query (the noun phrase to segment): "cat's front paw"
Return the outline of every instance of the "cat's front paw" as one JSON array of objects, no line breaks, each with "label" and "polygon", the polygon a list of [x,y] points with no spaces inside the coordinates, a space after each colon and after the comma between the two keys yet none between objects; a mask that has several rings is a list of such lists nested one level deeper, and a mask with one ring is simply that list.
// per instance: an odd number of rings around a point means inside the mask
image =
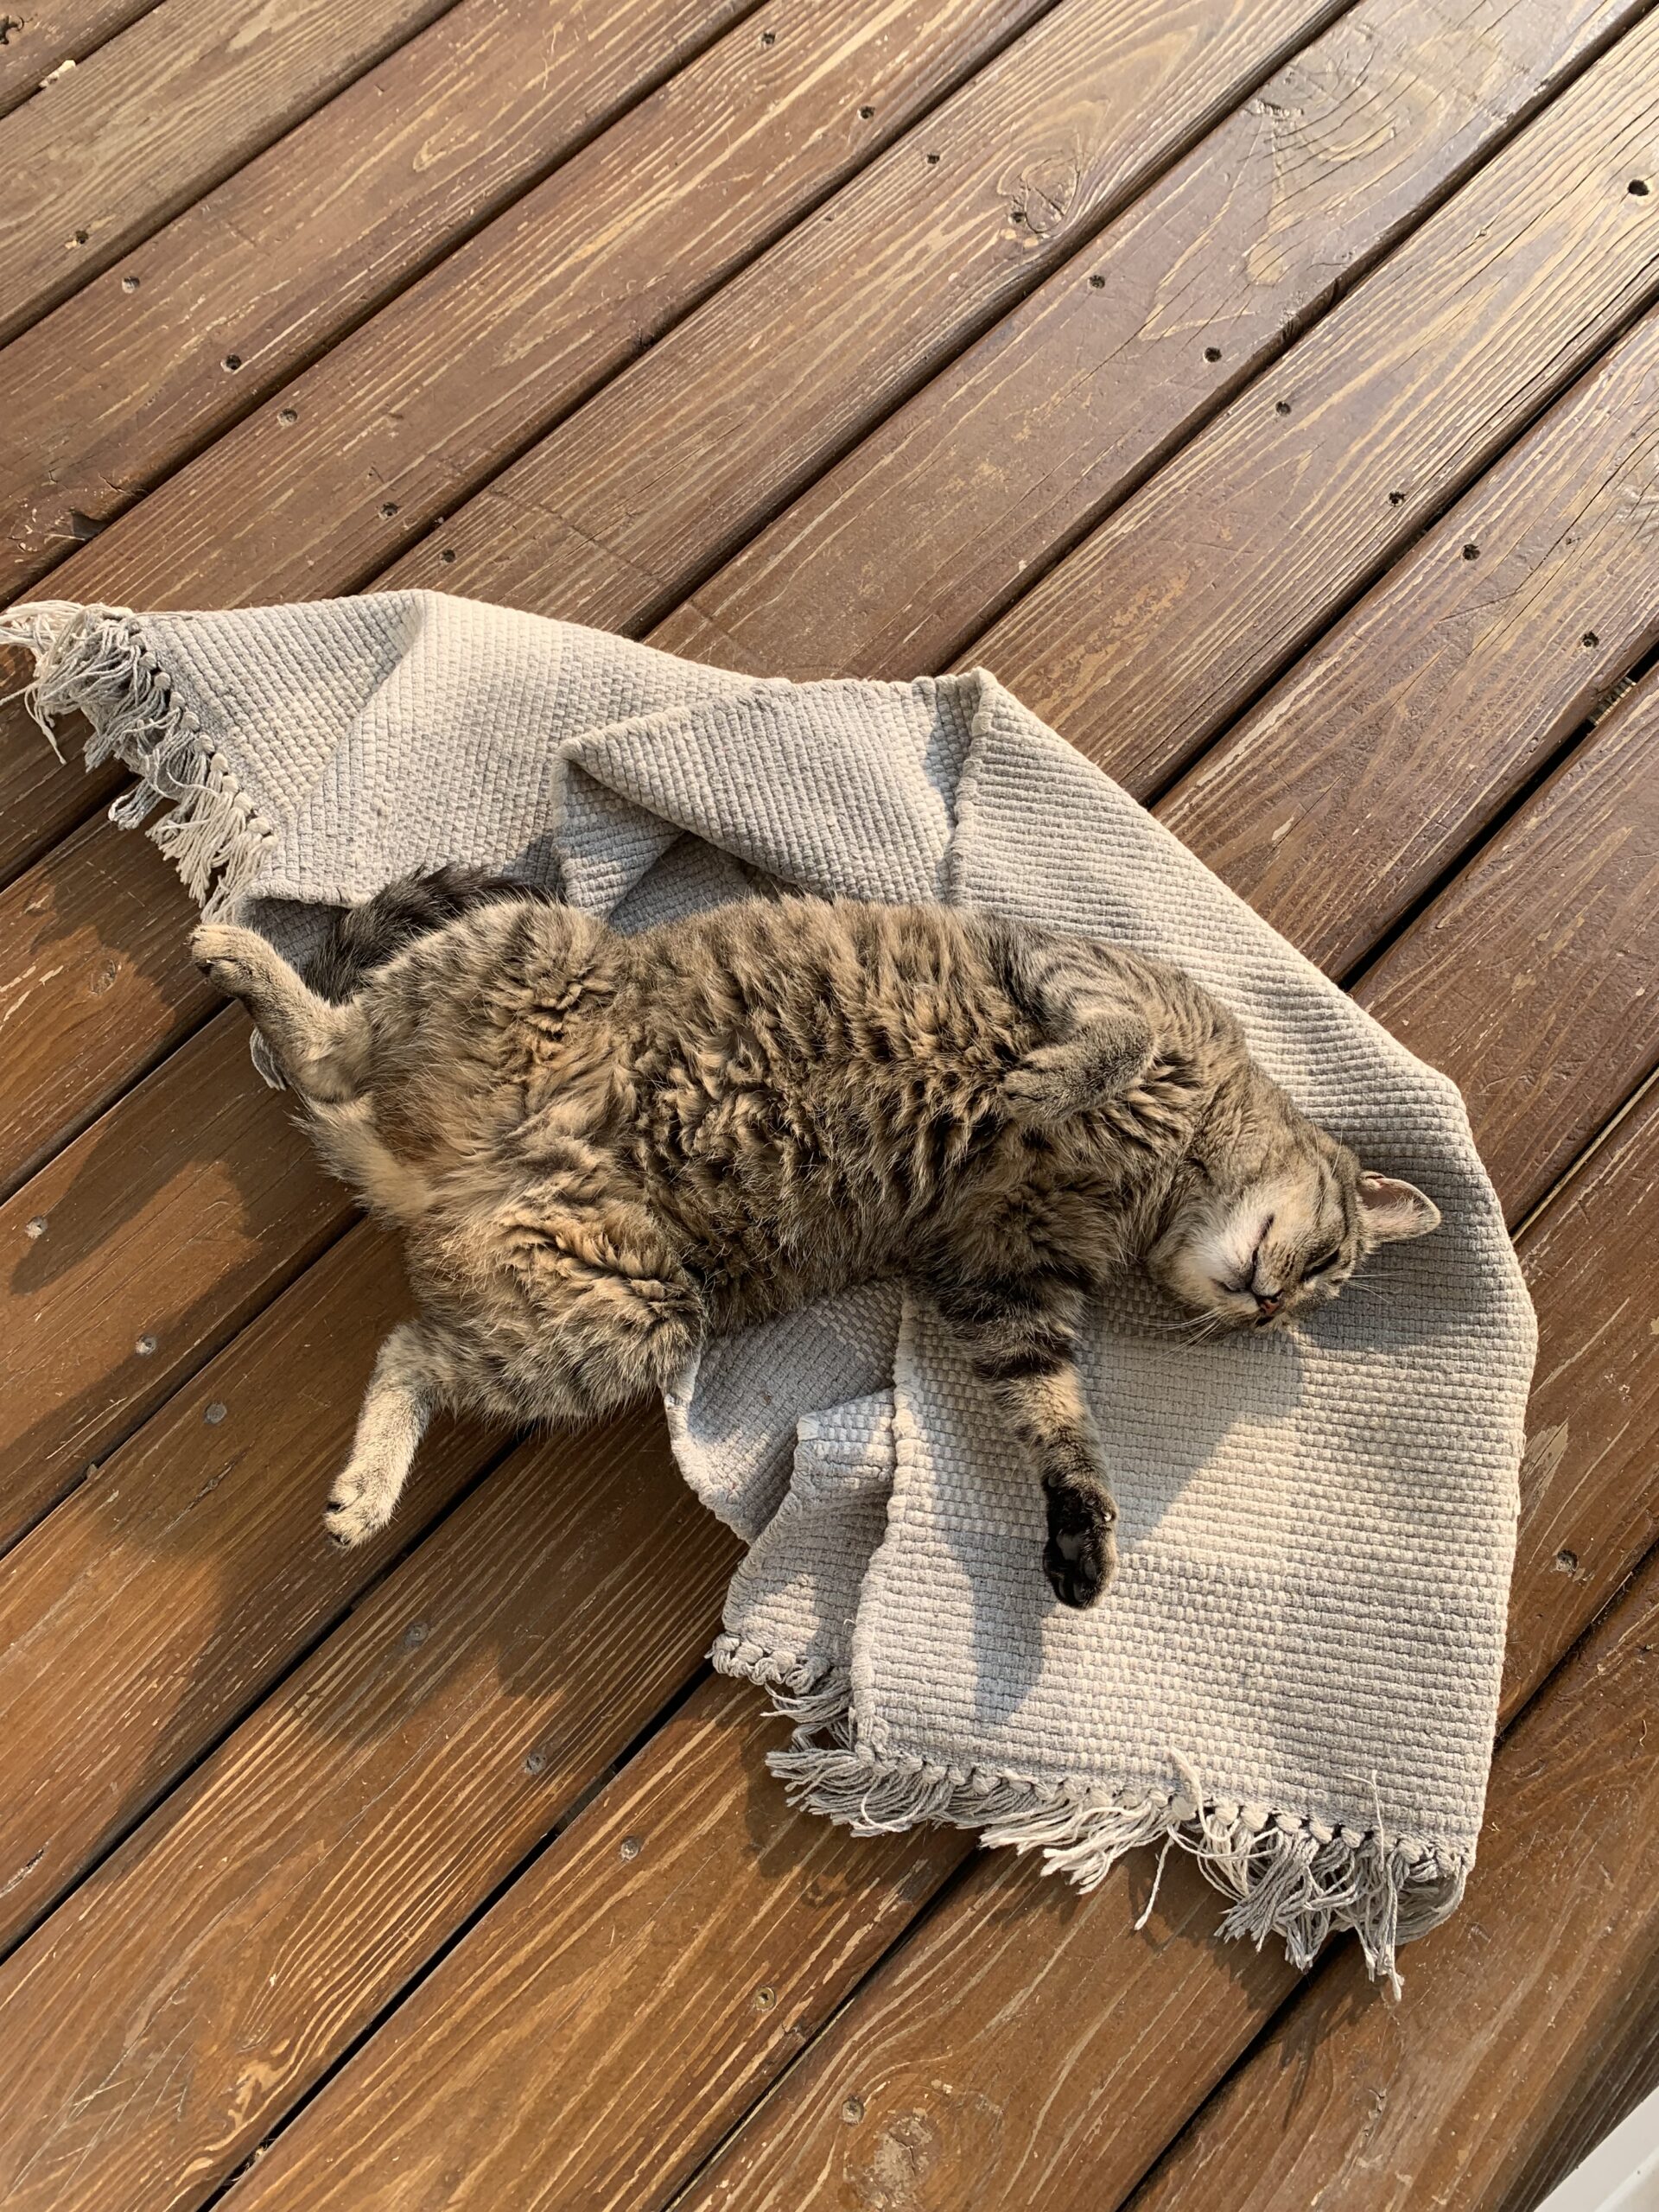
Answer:
[{"label": "cat's front paw", "polygon": [[1063,1605],[1083,1611],[1093,1605],[1116,1578],[1117,1561],[1115,1532],[1116,1508],[1109,1496],[1097,1489],[1070,1485],[1048,1491],[1048,1535],[1043,1555],[1043,1567],[1054,1593]]}]

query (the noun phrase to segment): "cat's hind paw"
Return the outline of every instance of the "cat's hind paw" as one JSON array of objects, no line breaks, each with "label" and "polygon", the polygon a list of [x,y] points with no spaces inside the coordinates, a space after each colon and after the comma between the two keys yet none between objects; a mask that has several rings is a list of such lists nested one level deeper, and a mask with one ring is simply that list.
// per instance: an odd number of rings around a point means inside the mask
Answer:
[{"label": "cat's hind paw", "polygon": [[264,940],[251,931],[236,925],[203,923],[195,929],[190,941],[191,956],[196,965],[227,997],[244,997],[262,981],[270,961],[270,950]]}]

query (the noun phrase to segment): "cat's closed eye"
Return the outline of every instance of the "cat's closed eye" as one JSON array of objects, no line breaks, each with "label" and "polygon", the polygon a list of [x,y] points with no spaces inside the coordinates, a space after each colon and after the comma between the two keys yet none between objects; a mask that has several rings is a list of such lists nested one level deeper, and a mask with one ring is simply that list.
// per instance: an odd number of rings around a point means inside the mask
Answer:
[{"label": "cat's closed eye", "polygon": [[1341,1256],[1340,1247],[1332,1247],[1306,1262],[1303,1269],[1304,1280],[1310,1279],[1325,1272],[1336,1264]]}]

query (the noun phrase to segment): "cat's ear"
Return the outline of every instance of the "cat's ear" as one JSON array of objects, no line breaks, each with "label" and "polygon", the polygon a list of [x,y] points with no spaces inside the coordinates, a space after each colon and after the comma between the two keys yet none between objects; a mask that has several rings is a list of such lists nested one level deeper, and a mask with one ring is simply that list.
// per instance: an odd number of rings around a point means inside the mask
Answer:
[{"label": "cat's ear", "polygon": [[1439,1226],[1442,1217],[1437,1206],[1410,1182],[1368,1171],[1358,1178],[1357,1196],[1366,1232],[1377,1243],[1408,1239],[1429,1233]]}]

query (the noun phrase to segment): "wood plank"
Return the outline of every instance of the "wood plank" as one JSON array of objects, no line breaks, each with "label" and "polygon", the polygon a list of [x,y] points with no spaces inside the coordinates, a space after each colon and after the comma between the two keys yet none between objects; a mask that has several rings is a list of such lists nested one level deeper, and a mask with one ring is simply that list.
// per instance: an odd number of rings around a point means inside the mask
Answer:
[{"label": "wood plank", "polygon": [[680,1483],[661,1444],[661,1415],[643,1414],[596,1432],[516,1452],[0,1969],[0,2034],[11,2057],[0,2134],[0,2185],[10,2208],[178,2212],[201,2201],[416,1969],[613,1760],[706,1649],[738,1547]]},{"label": "wood plank", "polygon": [[[778,1731],[747,1687],[714,1680],[702,1687],[429,1978],[306,2115],[228,2194],[233,2208],[452,2204],[639,2208],[663,2202],[763,2082],[784,2069],[836,1995],[851,1986],[965,1848],[962,1839],[935,1830],[868,1840],[792,1814],[762,1761]],[[354,2145],[338,2164],[316,2155],[321,2137],[344,2141],[349,2113]],[[431,2082],[442,2079],[447,2125],[421,2126],[417,2104],[436,2119]],[[415,2068],[442,2049],[447,2070],[417,2083]],[[465,2038],[448,2031],[451,2005],[466,2004]]]},{"label": "wood plank", "polygon": [[1639,194],[1659,118],[1659,20],[1649,14],[1565,92],[1386,261],[970,648],[1022,696],[1042,696],[1057,727],[1139,796],[1166,783],[1451,496],[1456,495],[1654,295],[1659,278],[1659,190]]},{"label": "wood plank", "polygon": [[150,841],[99,821],[74,833],[54,855],[52,866],[25,874],[0,897],[0,1027],[7,1048],[4,1083],[0,1088],[0,1192],[10,1192],[142,1072],[193,1029],[221,1000],[181,954],[194,911],[175,873]]},{"label": "wood plank", "polygon": [[[474,484],[645,346],[1032,20],[1049,0],[832,0],[807,12],[771,1],[614,124],[334,349],[54,572],[53,595],[139,606],[241,604],[355,589]],[[75,794],[16,704],[0,710],[0,776],[13,802],[0,822],[0,864],[39,852],[44,823],[67,827],[120,785],[113,768],[95,775]],[[1224,14],[1248,13],[1243,0],[1207,0]],[[1299,0],[1273,0],[1273,22]]]},{"label": "wood plank", "polygon": [[[1659,320],[1649,314],[1395,567],[1161,802],[1160,817],[1250,902],[1272,907],[1276,925],[1315,963],[1340,976],[1431,887],[1459,849],[1587,717],[1659,634],[1659,613],[1646,583],[1645,531],[1659,505]],[[1340,855],[1344,896],[1331,897],[1332,855]]]},{"label": "wood plank", "polygon": [[[448,2212],[509,2202],[656,2203],[677,2184],[683,2163],[775,2079],[783,2063],[772,2019],[809,2038],[853,1988],[860,1959],[820,1980],[823,1962],[870,1912],[891,1936],[969,1853],[965,1839],[940,1837],[925,1877],[884,1872],[890,1840],[873,1847],[874,1881],[850,1901],[824,1897],[817,1878],[826,1823],[794,1815],[757,1779],[745,1816],[754,1833],[713,1891],[686,1909],[677,1861],[645,1867],[638,1909],[657,1940],[695,1945],[695,1965],[681,1985],[658,1959],[664,1986],[643,2020],[632,1959],[607,1986],[581,1985],[581,2013],[567,2014],[564,1975],[594,1917],[582,1832],[563,1838],[283,2135],[229,2200],[235,2212],[329,2212],[417,2202],[421,2178],[442,2173]],[[1216,1897],[1183,1862],[1167,1866],[1149,1933],[1133,1928],[1151,1884],[1149,1863],[1134,1864],[1087,1905],[1026,1864],[984,1859],[923,1930],[806,2058],[688,2202],[751,2207],[881,2202],[880,2183],[910,2211],[998,2202],[1070,2202],[1064,2181],[1090,2128],[1127,2146],[1121,2168],[1084,2159],[1076,2201],[1103,2209],[1185,2116],[1197,2053],[1213,2077],[1293,1982],[1282,1960],[1215,1945]],[[1659,1300],[1659,1094],[1526,1233],[1522,1248],[1545,1344],[1512,1609],[1505,1713],[1519,1709],[1659,1532],[1659,1394],[1647,1317]],[[661,1806],[658,1760],[648,1750],[607,1791],[605,1834],[673,1835],[704,1806],[738,1803],[753,1753],[736,1722],[670,1760],[677,1779],[671,1813]],[[662,2164],[661,2188],[649,2191],[626,2164],[645,2138]],[[772,2018],[741,2018],[741,1994],[760,1981],[778,1993]],[[1411,1952],[1409,2004],[1422,1982]]]},{"label": "wood plank", "polygon": [[3,1950],[324,1630],[396,1554],[407,1548],[504,1441],[499,1433],[444,1425],[428,1446],[395,1526],[361,1549],[344,1554],[325,1541],[321,1515],[328,1485],[347,1455],[356,1413],[380,1337],[412,1309],[394,1247],[366,1225],[345,1236],[0,1563],[0,1740],[4,1740],[6,1789],[0,1799],[0,1951]]},{"label": "wood plank", "polygon": [[239,1011],[228,1009],[0,1207],[0,1247],[10,1258],[0,1300],[0,1546],[13,1539],[199,1367],[338,1233],[353,1212],[345,1191],[323,1177],[283,1096],[267,1090],[248,1063],[248,1027]]},{"label": "wood plank", "polygon": [[[671,633],[708,658],[804,679],[849,672],[899,677],[943,669],[1010,601],[1331,302],[1338,277],[1349,287],[1545,92],[1557,87],[1630,10],[1540,0],[1507,11],[1493,0],[1387,0],[1346,13],[1027,301],[804,493],[677,611]],[[677,464],[671,537],[649,506],[620,522],[605,487],[622,465],[570,452],[565,485],[555,485],[533,452],[404,559],[399,575],[431,579],[439,552],[454,550],[457,588],[469,591],[475,563],[497,574],[496,538],[508,532],[508,589],[517,605],[556,606],[575,552],[553,536],[525,535],[513,508],[565,516],[652,575],[693,580],[684,547],[704,461],[696,446]],[[600,603],[607,623],[632,618],[629,571],[616,569]],[[793,583],[803,572],[818,583],[804,606]]]},{"label": "wood plank", "polygon": [[1653,769],[1659,730],[1659,675],[1636,689],[1361,980],[1354,995],[1414,1052],[1458,1077],[1481,1153],[1513,1212],[1535,1206],[1606,1120],[1611,1103],[1636,1090],[1659,1058],[1659,779]]},{"label": "wood plank", "polygon": [[211,0],[165,0],[0,123],[0,170],[9,181],[0,212],[0,343],[104,270],[118,255],[299,121],[332,92],[441,14],[449,0],[284,0],[281,7]]},{"label": "wood plank", "polygon": [[1264,2212],[1326,2202],[1367,2212],[1429,2203],[1457,2212],[1504,2204],[1584,2082],[1632,2037],[1651,2038],[1659,2012],[1659,1859],[1651,1844],[1659,1810],[1659,1766],[1649,1739],[1659,1685],[1659,1559],[1655,1559],[1546,1690],[1497,1754],[1492,1807],[1465,1901],[1453,1919],[1426,1939],[1404,2018],[1364,1988],[1351,1954],[1336,1959],[1209,2107],[1135,2202],[1138,2212],[1211,2202]]},{"label": "wood plank", "polygon": [[0,601],[21,597],[32,582],[422,270],[442,249],[490,217],[730,23],[747,0],[582,0],[556,8],[515,0],[464,0],[0,353]]},{"label": "wood plank", "polygon": [[51,73],[67,62],[77,63],[148,10],[156,0],[35,0],[25,16],[10,10],[0,16],[0,115],[31,96]]},{"label": "wood plank", "polygon": [[[1109,9],[1065,4],[841,194],[820,221],[798,230],[528,454],[391,571],[391,580],[479,589],[524,607],[582,606],[600,626],[633,627],[653,618],[961,344],[1065,257],[1331,10],[1306,6],[1244,10],[1135,0]],[[1572,48],[1579,7],[1554,36]]]}]

